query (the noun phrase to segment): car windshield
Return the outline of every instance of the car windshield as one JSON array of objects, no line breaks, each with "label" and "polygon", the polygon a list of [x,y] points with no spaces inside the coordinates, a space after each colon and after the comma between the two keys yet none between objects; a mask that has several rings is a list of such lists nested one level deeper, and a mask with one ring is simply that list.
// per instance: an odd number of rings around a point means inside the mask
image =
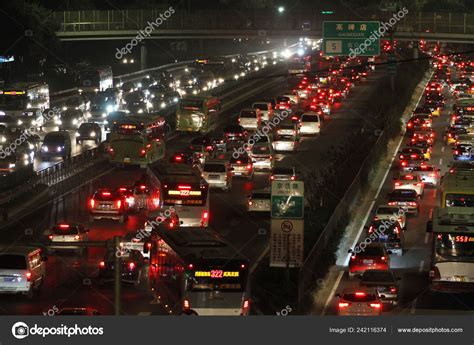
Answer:
[{"label": "car windshield", "polygon": [[355,293],[344,294],[343,297],[344,300],[352,302],[371,302],[376,300],[377,298],[375,294],[368,294],[361,292],[353,292]]},{"label": "car windshield", "polygon": [[372,246],[368,246],[359,254],[357,255],[364,256],[383,256],[384,254],[382,249],[381,248],[381,247]]},{"label": "car windshield", "polygon": [[316,115],[303,115],[301,120],[303,121],[301,122],[319,122],[319,117]]},{"label": "car windshield", "polygon": [[230,160],[231,163],[236,164],[247,164],[249,161],[249,157],[247,156],[240,156],[236,158],[232,156]]},{"label": "car windshield", "polygon": [[65,137],[62,135],[47,135],[44,140],[44,144],[51,145],[60,145],[64,144],[65,140]]},{"label": "car windshield", "polygon": [[0,269],[8,269],[19,270],[23,270],[27,269],[26,259],[25,256],[21,255],[9,254],[0,254]]},{"label": "car windshield", "polygon": [[255,103],[254,105],[253,103],[253,108],[260,109],[258,110],[264,111],[268,111],[268,105],[265,103]]},{"label": "car windshield", "polygon": [[275,175],[293,175],[293,169],[289,168],[274,168],[273,173]]},{"label": "car windshield", "polygon": [[257,116],[255,111],[243,111],[240,113],[240,117],[243,118],[256,118]]},{"label": "car windshield", "polygon": [[252,147],[252,153],[255,154],[268,154],[272,151],[270,151],[270,147],[267,145],[259,145],[257,144]]},{"label": "car windshield", "polygon": [[417,194],[415,190],[407,190],[400,189],[393,191],[390,195],[390,197],[399,197],[412,198],[416,198],[417,196]]},{"label": "car windshield", "polygon": [[226,168],[224,164],[212,163],[206,163],[203,170],[206,172],[226,173]]},{"label": "car windshield", "polygon": [[63,226],[62,224],[57,226],[56,226],[51,229],[51,233],[57,235],[74,235],[79,233],[78,229],[76,226],[72,226],[64,224]]},{"label": "car windshield", "polygon": [[256,192],[251,195],[252,200],[253,199],[270,199],[271,195],[270,193]]}]

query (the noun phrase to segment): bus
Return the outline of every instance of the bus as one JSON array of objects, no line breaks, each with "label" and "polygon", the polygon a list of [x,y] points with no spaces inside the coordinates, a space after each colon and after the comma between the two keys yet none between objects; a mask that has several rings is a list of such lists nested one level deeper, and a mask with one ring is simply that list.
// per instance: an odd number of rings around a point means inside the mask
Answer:
[{"label": "bus", "polygon": [[172,312],[183,315],[214,316],[248,316],[250,307],[249,290],[249,261],[245,258],[231,245],[214,232],[209,230],[178,228],[170,231],[167,227],[160,227],[159,225],[154,227],[151,238],[145,245],[144,251],[150,253],[150,260],[149,281],[151,290],[159,297],[161,304],[166,304],[172,306]]},{"label": "bus", "polygon": [[183,132],[194,132],[207,133],[212,130],[217,126],[218,118],[221,109],[221,105],[219,99],[211,95],[201,94],[202,95],[190,96],[185,97],[178,102],[176,113],[176,130]]},{"label": "bus", "polygon": [[432,249],[430,279],[430,290],[440,292],[474,292],[474,215],[473,208],[460,207],[440,208],[436,207],[433,211],[432,220],[428,221],[427,226],[427,232],[432,234]]},{"label": "bus", "polygon": [[111,162],[121,165],[139,165],[144,168],[148,165],[163,158],[165,154],[165,120],[163,116],[148,114],[133,114],[122,112],[111,112],[110,117],[116,113],[120,114],[108,125],[111,130],[109,142],[109,154]]},{"label": "bus", "polygon": [[42,123],[43,119],[43,112],[50,107],[49,88],[47,84],[35,82],[22,82],[0,87],[0,115],[6,115],[18,120],[18,125],[31,126],[39,127]]},{"label": "bus", "polygon": [[[467,207],[469,208],[474,207],[474,171],[459,171],[451,173],[449,172],[443,177],[441,185],[441,191],[440,206],[441,208],[452,207]],[[472,208],[473,211],[474,213],[474,208]]]},{"label": "bus", "polygon": [[109,88],[113,88],[113,77],[112,68],[109,66],[99,66],[97,67],[89,67],[78,72],[77,79],[77,86],[82,92],[89,93],[104,91]]},{"label": "bus", "polygon": [[151,204],[146,205],[148,210],[173,207],[178,215],[180,226],[187,227],[201,227],[205,228],[208,226],[210,214],[209,209],[209,188],[208,184],[195,169],[185,164],[171,163],[160,163],[148,166],[147,170],[148,182]]}]

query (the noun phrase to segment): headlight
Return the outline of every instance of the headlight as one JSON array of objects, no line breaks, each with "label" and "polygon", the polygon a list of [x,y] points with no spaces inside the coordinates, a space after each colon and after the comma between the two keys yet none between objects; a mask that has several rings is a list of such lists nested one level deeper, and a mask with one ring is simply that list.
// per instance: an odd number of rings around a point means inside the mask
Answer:
[{"label": "headlight", "polygon": [[24,161],[25,160],[28,160],[29,159],[29,155],[25,153],[23,156]]},{"label": "headlight", "polygon": [[142,83],[138,83],[137,86],[138,88],[142,88]]},{"label": "headlight", "polygon": [[60,152],[62,149],[62,147],[60,146],[57,147],[57,152]]},{"label": "headlight", "polygon": [[235,74],[234,77],[235,80],[239,79],[239,75],[237,74]]},{"label": "headlight", "polygon": [[77,125],[78,121],[77,119],[73,119],[72,122],[73,125]]},{"label": "headlight", "polygon": [[1,142],[4,143],[8,140],[5,139],[7,138],[2,136],[1,138]]},{"label": "headlight", "polygon": [[80,135],[79,131],[78,133],[77,131],[75,134],[76,137],[79,137]]},{"label": "headlight", "polygon": [[139,109],[138,112],[139,114],[143,113],[143,109]]},{"label": "headlight", "polygon": [[176,97],[174,97],[173,99],[173,103],[174,101],[175,103],[178,102],[178,98]]},{"label": "headlight", "polygon": [[161,108],[165,108],[166,107],[166,103],[165,102],[161,102],[160,106]]},{"label": "headlight", "polygon": [[23,123],[23,121],[22,120],[18,120],[17,124],[18,122],[18,125],[22,125]]},{"label": "headlight", "polygon": [[30,143],[29,145],[29,149],[31,150],[35,150],[33,149],[35,148],[33,144]]},{"label": "headlight", "polygon": [[87,112],[86,114],[86,118],[91,118],[92,116],[90,112]]},{"label": "headlight", "polygon": [[31,124],[34,126],[38,125],[37,124],[37,121],[36,120],[32,120]]},{"label": "headlight", "polygon": [[9,169],[11,169],[15,168],[16,164],[15,166],[15,163],[10,163],[9,165]]},{"label": "headlight", "polygon": [[56,120],[55,123],[57,125],[62,125],[62,121],[60,120]]},{"label": "headlight", "polygon": [[90,134],[90,137],[95,137],[96,135],[96,134],[93,130]]},{"label": "headlight", "polygon": [[67,106],[63,106],[62,110],[65,111],[68,109]]},{"label": "headlight", "polygon": [[48,147],[46,146],[42,146],[42,151],[47,152],[48,152]]},{"label": "headlight", "polygon": [[102,113],[102,118],[106,118],[107,116],[107,114],[106,113]]},{"label": "headlight", "polygon": [[107,105],[106,110],[108,112],[112,112],[114,110],[112,105],[108,104],[110,105]]}]

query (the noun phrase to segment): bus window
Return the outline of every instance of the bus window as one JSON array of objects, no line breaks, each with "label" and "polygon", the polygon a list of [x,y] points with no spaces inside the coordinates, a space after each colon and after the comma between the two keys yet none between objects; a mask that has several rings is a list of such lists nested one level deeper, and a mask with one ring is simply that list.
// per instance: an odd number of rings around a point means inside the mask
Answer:
[{"label": "bus window", "polygon": [[446,194],[446,207],[474,207],[474,194],[457,194],[450,193]]},{"label": "bus window", "polygon": [[474,253],[474,236],[461,233],[453,233],[449,234],[437,234],[435,241],[435,247],[437,255],[446,256],[451,256],[455,257],[470,256]]},{"label": "bus window", "polygon": [[202,110],[203,106],[203,101],[201,100],[183,99],[182,98],[180,106],[182,108],[180,109],[189,110]]}]

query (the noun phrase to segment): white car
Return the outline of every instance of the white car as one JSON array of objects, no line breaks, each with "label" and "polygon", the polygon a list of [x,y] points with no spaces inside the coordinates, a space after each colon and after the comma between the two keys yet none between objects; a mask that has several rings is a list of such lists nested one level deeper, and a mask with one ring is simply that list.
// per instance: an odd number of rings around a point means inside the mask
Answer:
[{"label": "white car", "polygon": [[297,144],[297,140],[295,135],[276,135],[274,138],[273,145],[273,149],[276,151],[295,151],[296,149]]},{"label": "white car", "polygon": [[283,97],[287,97],[289,98],[292,105],[297,105],[299,102],[299,97],[296,93],[289,93],[289,92],[285,94],[284,93]]},{"label": "white car", "polygon": [[272,170],[270,177],[270,181],[293,181],[297,180],[297,176],[296,169],[293,167],[274,167]]},{"label": "white car", "polygon": [[50,243],[48,249],[49,251],[62,250],[72,250],[76,251],[80,254],[82,254],[84,249],[76,244],[83,242],[88,241],[88,236],[89,230],[84,228],[81,224],[74,224],[62,223],[54,226],[49,230],[49,237]]},{"label": "white car", "polygon": [[376,208],[373,220],[386,220],[390,221],[397,220],[400,225],[401,229],[406,229],[406,224],[407,212],[403,211],[403,208],[395,205],[382,204],[384,205],[380,205]]},{"label": "white car", "polygon": [[229,162],[222,160],[207,160],[203,166],[202,172],[202,176],[208,183],[210,188],[219,188],[226,191],[232,189],[232,169]]},{"label": "white car", "polygon": [[424,184],[428,184],[433,186],[437,186],[439,184],[440,178],[440,169],[432,165],[421,164],[420,166],[413,167],[411,174],[418,175],[419,175]]},{"label": "white car", "polygon": [[245,109],[241,110],[238,121],[239,121],[239,125],[246,129],[251,130],[256,130],[260,127],[261,121],[261,114],[259,109],[258,108],[256,109]]},{"label": "white car", "polygon": [[271,195],[270,191],[264,190],[260,190],[258,191],[253,191],[251,195],[248,196],[247,207],[248,212],[266,212],[266,213],[270,212],[271,208]]},{"label": "white car", "polygon": [[255,109],[259,109],[261,114],[261,121],[269,121],[273,116],[273,110],[272,106],[270,102],[265,102],[261,101],[263,102],[255,102],[252,104],[252,108]]},{"label": "white car", "polygon": [[252,146],[251,155],[254,170],[271,170],[273,166],[273,158],[272,153],[273,155],[272,145],[269,143],[257,143]]},{"label": "white car", "polygon": [[397,178],[393,179],[395,180],[394,185],[394,189],[411,189],[416,191],[419,196],[422,196],[424,191],[424,184],[420,176],[417,174],[407,173],[409,174],[402,174]]},{"label": "white car", "polygon": [[318,134],[320,133],[321,123],[321,116],[313,112],[306,112],[302,114],[300,121],[300,133],[303,134]]}]

